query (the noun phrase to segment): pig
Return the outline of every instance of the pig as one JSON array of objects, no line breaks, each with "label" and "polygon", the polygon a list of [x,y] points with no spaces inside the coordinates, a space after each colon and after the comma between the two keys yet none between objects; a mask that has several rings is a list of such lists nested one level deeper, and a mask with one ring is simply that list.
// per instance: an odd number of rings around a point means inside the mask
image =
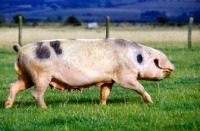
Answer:
[{"label": "pig", "polygon": [[153,102],[150,96],[145,90],[138,80],[147,80],[158,81],[170,76],[170,73],[174,70],[174,66],[168,59],[164,53],[155,49],[128,40],[117,38],[110,38],[106,39],[65,39],[43,40],[38,42],[34,42],[21,47],[17,43],[13,47],[18,54],[15,64],[15,70],[18,75],[18,80],[9,86],[9,94],[7,100],[4,105],[5,109],[12,107],[15,97],[19,92],[34,86],[32,95],[40,108],[45,108],[47,107],[44,101],[44,94],[46,89],[49,85],[62,91],[66,89],[72,91],[76,89],[81,91],[85,88],[95,85],[100,88],[100,104],[105,106],[113,84],[115,81],[121,87],[135,91],[142,96],[144,101],[148,103],[153,103]]}]

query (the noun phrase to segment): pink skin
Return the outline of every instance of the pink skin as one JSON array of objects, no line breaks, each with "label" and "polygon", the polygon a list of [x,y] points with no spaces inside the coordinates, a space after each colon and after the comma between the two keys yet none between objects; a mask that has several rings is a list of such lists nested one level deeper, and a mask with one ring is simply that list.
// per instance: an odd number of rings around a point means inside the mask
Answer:
[{"label": "pink skin", "polygon": [[[152,48],[146,47],[139,44],[132,43],[129,41],[118,39],[105,39],[100,40],[59,40],[60,42],[59,48],[63,49],[58,56],[48,42],[52,41],[43,41],[38,44],[29,44],[21,48],[17,45],[14,45],[14,50],[18,52],[18,56],[15,65],[15,69],[18,75],[18,80],[10,85],[10,91],[7,100],[4,105],[5,108],[11,108],[16,96],[20,92],[34,85],[34,89],[32,95],[40,108],[45,108],[47,107],[44,101],[44,94],[48,85],[57,89],[63,90],[68,89],[71,93],[74,90],[79,90],[81,91],[85,88],[95,85],[100,87],[100,104],[105,106],[113,84],[115,82],[122,87],[135,91],[142,96],[144,101],[152,104],[153,102],[150,96],[145,90],[143,86],[139,83],[138,79],[153,80],[161,80],[169,76],[169,75],[174,69],[174,67],[163,53]],[[36,58],[35,53],[35,49],[45,47],[43,50],[48,49],[50,53],[47,58]]]}]

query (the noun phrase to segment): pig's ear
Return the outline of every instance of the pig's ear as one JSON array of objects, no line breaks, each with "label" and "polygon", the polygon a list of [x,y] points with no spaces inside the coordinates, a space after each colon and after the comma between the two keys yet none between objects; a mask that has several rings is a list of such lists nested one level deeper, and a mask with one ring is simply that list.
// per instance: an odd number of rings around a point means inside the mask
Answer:
[{"label": "pig's ear", "polygon": [[169,65],[167,65],[166,61],[168,61],[165,55],[164,55],[159,51],[157,52],[156,50],[156,52],[152,50],[150,50],[149,53],[154,60],[153,61],[156,67],[160,68],[161,69],[165,68]]},{"label": "pig's ear", "polygon": [[154,62],[157,67],[161,69],[162,69],[168,66],[166,66],[166,63],[163,63],[165,62],[156,58],[155,60],[154,58]]},{"label": "pig's ear", "polygon": [[165,57],[162,57],[154,59],[154,62],[157,67],[161,69],[167,69],[174,70],[174,67],[172,63],[171,65],[171,62]]}]

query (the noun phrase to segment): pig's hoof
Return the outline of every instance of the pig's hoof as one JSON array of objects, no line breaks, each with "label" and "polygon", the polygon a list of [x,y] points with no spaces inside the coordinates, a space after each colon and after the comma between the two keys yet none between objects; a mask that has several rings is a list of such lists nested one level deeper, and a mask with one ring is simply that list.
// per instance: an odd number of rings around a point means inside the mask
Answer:
[{"label": "pig's hoof", "polygon": [[40,105],[39,108],[44,109],[48,108],[47,107],[46,105]]},{"label": "pig's hoof", "polygon": [[146,91],[145,94],[143,97],[144,101],[148,103],[153,103],[153,101],[152,101],[150,96]]},{"label": "pig's hoof", "polygon": [[144,99],[145,102],[152,104],[154,102],[150,99]]},{"label": "pig's hoof", "polygon": [[145,101],[148,103],[153,104],[153,103],[152,99],[151,101]]},{"label": "pig's hoof", "polygon": [[6,101],[4,105],[4,108],[7,109],[12,107],[12,104],[10,102]]},{"label": "pig's hoof", "polygon": [[102,106],[105,106],[106,104],[106,102],[100,102],[101,107]]},{"label": "pig's hoof", "polygon": [[41,106],[38,108],[45,109],[48,107],[46,106]]}]

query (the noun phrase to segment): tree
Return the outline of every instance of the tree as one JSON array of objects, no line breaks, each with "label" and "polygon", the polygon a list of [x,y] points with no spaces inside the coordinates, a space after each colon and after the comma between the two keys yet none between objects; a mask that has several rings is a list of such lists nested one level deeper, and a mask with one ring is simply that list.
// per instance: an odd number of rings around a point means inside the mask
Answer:
[{"label": "tree", "polygon": [[156,20],[160,23],[162,24],[166,24],[164,23],[168,22],[168,18],[163,16],[157,16]]},{"label": "tree", "polygon": [[2,14],[0,14],[0,25],[2,25],[6,23],[6,19],[4,15]]},{"label": "tree", "polygon": [[28,22],[27,21],[23,15],[21,14],[15,14],[17,15],[13,16],[13,22],[18,24],[19,22],[19,16],[22,16],[22,22],[24,23]]},{"label": "tree", "polygon": [[69,16],[65,22],[65,25],[72,25],[77,26],[81,26],[81,23],[79,19],[78,19],[74,16]]}]

